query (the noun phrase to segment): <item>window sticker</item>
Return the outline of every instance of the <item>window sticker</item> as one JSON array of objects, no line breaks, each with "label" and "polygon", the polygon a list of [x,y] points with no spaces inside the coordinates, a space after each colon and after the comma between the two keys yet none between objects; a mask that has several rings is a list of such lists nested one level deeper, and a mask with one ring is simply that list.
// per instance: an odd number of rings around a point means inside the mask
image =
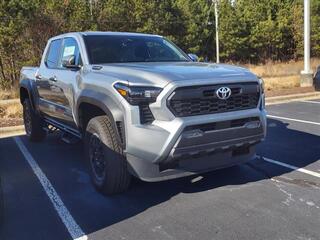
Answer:
[{"label": "window sticker", "polygon": [[70,56],[74,55],[75,51],[75,46],[67,46],[69,47],[65,47],[64,50],[63,57]]}]

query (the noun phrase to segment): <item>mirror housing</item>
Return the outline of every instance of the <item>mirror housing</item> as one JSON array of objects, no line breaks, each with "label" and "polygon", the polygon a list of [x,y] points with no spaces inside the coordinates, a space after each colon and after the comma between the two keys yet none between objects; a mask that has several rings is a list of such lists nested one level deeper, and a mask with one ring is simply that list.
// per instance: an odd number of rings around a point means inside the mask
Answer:
[{"label": "mirror housing", "polygon": [[199,57],[195,54],[189,53],[188,55],[190,59],[194,62],[198,62],[199,61]]},{"label": "mirror housing", "polygon": [[75,56],[73,55],[69,56],[66,57],[66,58],[62,60],[62,65],[64,68],[73,69],[80,69],[81,67],[80,65],[76,65],[75,62]]}]

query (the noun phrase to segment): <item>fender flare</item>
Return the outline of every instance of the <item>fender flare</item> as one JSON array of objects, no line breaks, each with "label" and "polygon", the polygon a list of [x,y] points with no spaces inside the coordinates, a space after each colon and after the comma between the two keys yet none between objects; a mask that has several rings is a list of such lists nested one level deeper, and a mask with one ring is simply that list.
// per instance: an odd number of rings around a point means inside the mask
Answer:
[{"label": "fender flare", "polygon": [[123,121],[124,119],[123,111],[121,109],[119,105],[114,99],[109,96],[105,94],[101,93],[92,90],[84,89],[80,94],[80,95],[77,100],[76,107],[74,114],[75,114],[75,119],[78,126],[81,126],[79,110],[80,105],[83,103],[88,103],[100,108],[102,110],[113,120],[114,124],[118,121]]},{"label": "fender flare", "polygon": [[[21,91],[22,88],[27,90],[29,99],[31,100],[31,105],[32,109],[36,111],[37,112],[39,111],[38,106],[38,95],[34,85],[31,80],[27,79],[24,79],[20,81],[19,88],[20,93],[21,93]],[[20,103],[23,104],[23,99],[21,95],[21,94],[20,95]]]}]

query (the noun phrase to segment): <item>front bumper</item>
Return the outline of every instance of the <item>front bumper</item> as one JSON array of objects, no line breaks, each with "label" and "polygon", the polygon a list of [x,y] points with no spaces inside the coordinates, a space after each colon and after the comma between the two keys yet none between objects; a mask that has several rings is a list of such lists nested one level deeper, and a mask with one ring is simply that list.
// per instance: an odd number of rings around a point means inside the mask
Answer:
[{"label": "front bumper", "polygon": [[247,162],[254,159],[256,157],[255,152],[255,145],[249,147],[247,153],[243,155],[234,156],[233,151],[219,152],[213,155],[209,155],[198,158],[191,158],[179,161],[179,164],[174,167],[163,170],[161,170],[161,165],[150,163],[149,161],[145,161],[134,156],[129,154],[127,156],[130,166],[130,170],[132,174],[145,181],[152,182],[168,180],[207,172],[215,170],[229,167]]},{"label": "front bumper", "polygon": [[[255,145],[265,138],[266,130],[266,112],[258,109],[249,110],[229,113],[218,114],[217,116],[202,116],[186,118],[182,120],[178,118],[170,122],[156,121],[151,125],[143,127],[132,127],[128,129],[130,138],[127,142],[127,147],[126,152],[131,171],[135,175],[144,180],[149,181],[156,181],[185,176],[230,166],[245,162],[255,157]],[[203,132],[195,130],[186,131],[187,127],[210,123],[225,122],[231,121],[235,119],[249,119],[247,118],[259,119],[259,125],[253,124],[249,124],[238,127],[207,131]],[[256,121],[251,122],[256,124]]]},{"label": "front bumper", "polygon": [[[262,140],[263,140],[266,134],[266,113],[263,107],[263,102],[264,96],[262,96],[256,109],[253,109],[180,118],[174,117],[166,105],[166,100],[174,88],[171,85],[171,90],[164,89],[159,98],[160,100],[149,106],[156,120],[151,125],[146,125],[140,124],[138,107],[132,106],[123,101],[125,111],[126,154],[130,169],[133,174],[142,179],[148,181],[157,181],[180,177],[209,171],[234,165],[248,161],[255,157],[255,145]],[[197,126],[212,124],[224,125],[224,123],[241,119],[257,119],[251,123],[238,126],[228,126],[217,128],[210,128],[203,131],[198,131]],[[257,122],[258,120],[259,124],[252,124]]]}]

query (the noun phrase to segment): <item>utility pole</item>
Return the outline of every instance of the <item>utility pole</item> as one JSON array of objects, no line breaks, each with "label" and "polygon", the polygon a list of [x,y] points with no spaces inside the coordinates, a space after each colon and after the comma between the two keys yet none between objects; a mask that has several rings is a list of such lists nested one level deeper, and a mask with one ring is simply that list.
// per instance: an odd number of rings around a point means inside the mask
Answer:
[{"label": "utility pole", "polygon": [[313,73],[310,66],[310,0],[304,0],[304,69],[301,73],[301,79],[300,84],[302,87],[306,87],[314,85],[313,84]]},{"label": "utility pole", "polygon": [[90,14],[92,17],[93,13],[93,8],[92,3],[93,5],[92,0],[89,0],[90,8]]},{"label": "utility pole", "polygon": [[216,39],[216,63],[220,63],[220,57],[219,40],[219,23],[218,6],[218,0],[213,0],[214,4],[215,12],[215,23]]}]

